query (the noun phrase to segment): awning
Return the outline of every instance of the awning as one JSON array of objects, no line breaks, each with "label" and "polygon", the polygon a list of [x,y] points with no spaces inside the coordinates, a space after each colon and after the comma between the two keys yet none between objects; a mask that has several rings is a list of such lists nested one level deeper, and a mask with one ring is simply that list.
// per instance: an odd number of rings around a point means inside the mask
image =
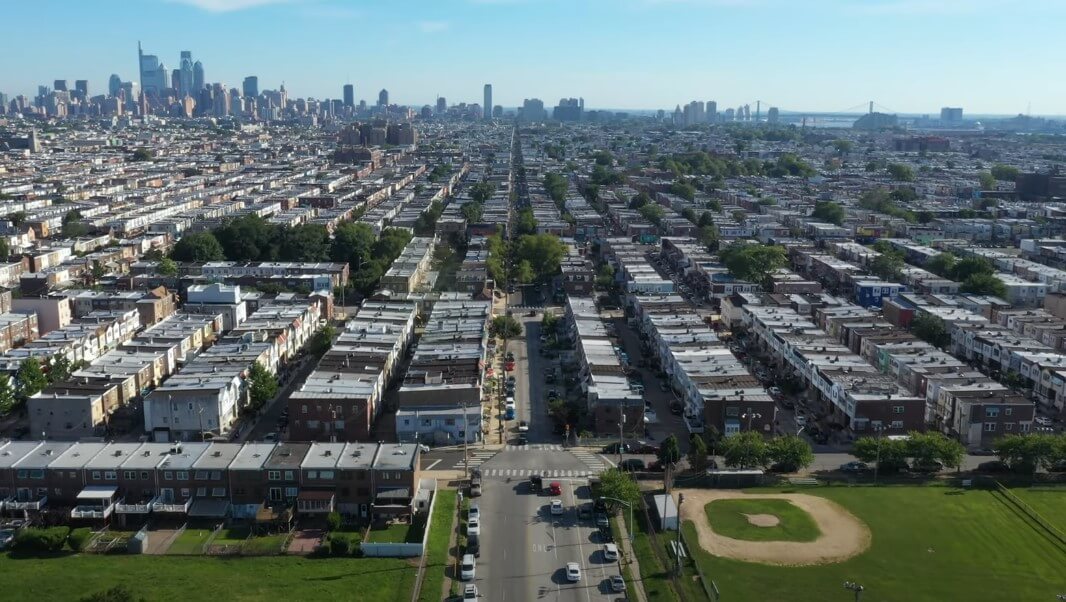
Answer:
[{"label": "awning", "polygon": [[397,489],[392,489],[380,492],[377,494],[376,499],[389,500],[408,499],[412,496],[409,488],[399,488]]},{"label": "awning", "polygon": [[86,486],[77,496],[77,500],[111,500],[117,493],[117,487],[113,486]]},{"label": "awning", "polygon": [[189,510],[188,516],[193,517],[218,518],[225,517],[228,512],[230,505],[230,501],[223,499],[215,499],[195,498]]}]

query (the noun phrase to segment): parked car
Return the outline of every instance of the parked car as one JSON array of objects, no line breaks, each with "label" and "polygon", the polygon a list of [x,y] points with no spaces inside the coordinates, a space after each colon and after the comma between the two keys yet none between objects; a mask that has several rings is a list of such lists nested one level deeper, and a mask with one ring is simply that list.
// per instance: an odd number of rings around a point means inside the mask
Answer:
[{"label": "parked car", "polygon": [[573,582],[579,582],[581,579],[581,570],[579,564],[575,562],[569,562],[566,566],[566,576],[568,581]]},{"label": "parked car", "polygon": [[626,585],[624,580],[622,576],[618,575],[612,575],[610,578],[610,586],[613,592],[621,593],[626,591]]},{"label": "parked car", "polygon": [[645,464],[643,460],[636,458],[630,458],[624,460],[619,464],[619,468],[624,471],[634,472],[639,471],[645,471]]},{"label": "parked car", "polygon": [[475,516],[470,516],[467,520],[467,535],[480,535],[480,522],[479,517]]},{"label": "parked car", "polygon": [[516,442],[517,445],[527,445],[528,443],[528,438],[526,434],[522,433],[517,437]]},{"label": "parked car", "polygon": [[526,432],[529,430],[529,426],[528,422],[523,420],[519,422],[518,429],[519,432]]},{"label": "parked car", "polygon": [[471,554],[477,559],[480,555],[480,535],[470,535],[468,534],[466,550],[466,553]]},{"label": "parked car", "polygon": [[633,447],[634,451],[631,453],[647,454],[654,455],[658,455],[659,451],[659,447],[653,444],[648,443],[639,441]]},{"label": "parked car", "polygon": [[473,555],[468,553],[462,557],[460,575],[461,580],[467,581],[472,580],[475,578],[476,561]]},{"label": "parked car", "polygon": [[857,461],[853,461],[842,464],[839,469],[844,472],[850,472],[854,473],[861,472],[868,470],[868,466],[865,462]]},{"label": "parked car", "polygon": [[542,477],[538,474],[532,474],[529,478],[529,482],[531,491],[537,492],[541,491],[543,484]]},{"label": "parked car", "polygon": [[564,512],[564,508],[561,500],[557,499],[552,499],[550,503],[550,513],[553,515],[562,515]]},{"label": "parked car", "polygon": [[915,461],[911,466],[911,470],[915,472],[926,473],[935,473],[941,471],[943,468],[943,464],[933,459],[932,461],[924,462]]},{"label": "parked car", "polygon": [[999,473],[1008,472],[1011,470],[1009,465],[1004,462],[997,460],[980,463],[977,467],[977,472]]},{"label": "parked car", "polygon": [[477,600],[479,596],[478,590],[475,584],[469,583],[471,584],[465,584],[464,589],[463,596],[463,600]]},{"label": "parked car", "polygon": [[1042,416],[1037,416],[1033,419],[1038,425],[1043,426],[1052,426],[1053,422],[1050,418]]},{"label": "parked car", "polygon": [[614,442],[607,445],[603,448],[603,453],[608,454],[615,454],[619,453],[619,447],[621,444],[621,453],[631,453],[631,448],[630,444]]}]

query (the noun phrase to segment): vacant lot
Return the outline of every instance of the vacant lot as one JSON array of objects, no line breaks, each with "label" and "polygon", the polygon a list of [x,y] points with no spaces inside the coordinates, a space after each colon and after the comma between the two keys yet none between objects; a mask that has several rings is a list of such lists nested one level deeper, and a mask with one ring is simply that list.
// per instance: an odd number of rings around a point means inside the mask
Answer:
[{"label": "vacant lot", "polygon": [[201,599],[218,600],[350,600],[355,596],[360,599],[389,602],[410,602],[416,569],[405,560],[369,558],[350,559],[287,557],[225,558],[159,556],[97,555],[81,554],[61,557],[24,559],[0,555],[0,591],[4,600],[69,601],[121,584],[126,585],[139,599],[184,601]]},{"label": "vacant lot", "polygon": [[[841,563],[804,567],[777,567],[718,558],[691,544],[690,550],[706,576],[716,582],[725,599],[762,600],[824,600],[847,599],[841,583],[851,580],[864,585],[863,601],[1022,600],[1053,600],[1066,589],[1062,568],[1066,563],[1066,547],[1033,529],[1029,523],[990,491],[952,489],[945,487],[832,487],[804,489],[805,494],[822,496],[842,506],[862,520],[872,532],[872,546],[863,553]],[[1066,494],[1040,492],[1036,497],[1014,492],[1044,513],[1047,520],[1062,525],[1066,516]],[[689,521],[685,525],[686,542],[693,544],[697,541],[696,527]],[[767,489],[750,493],[769,493],[783,491]]]},{"label": "vacant lot", "polygon": [[[766,498],[753,500],[727,499],[716,500],[706,505],[705,510],[712,530],[721,535],[748,541],[787,541],[806,542],[815,540],[821,533],[811,516],[787,500]],[[759,517],[772,517],[770,520],[760,523]]]}]

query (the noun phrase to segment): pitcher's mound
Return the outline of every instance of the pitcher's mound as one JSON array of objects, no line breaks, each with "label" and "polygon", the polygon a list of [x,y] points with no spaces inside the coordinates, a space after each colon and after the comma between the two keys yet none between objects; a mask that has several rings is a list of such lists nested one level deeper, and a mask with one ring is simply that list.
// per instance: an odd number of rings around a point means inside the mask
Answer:
[{"label": "pitcher's mound", "polygon": [[[700,546],[708,552],[717,556],[739,560],[773,565],[800,566],[840,562],[864,552],[870,546],[871,534],[865,524],[847,510],[826,498],[805,494],[747,494],[736,491],[687,489],[683,491],[685,502],[682,508],[682,518],[696,525]],[[813,541],[807,542],[783,541],[748,541],[731,538],[715,533],[710,526],[704,509],[707,504],[717,499],[746,499],[766,498],[787,500],[810,515],[817,525],[822,535]],[[750,523],[757,526],[775,526],[778,522],[778,516],[762,514],[746,515]]]},{"label": "pitcher's mound", "polygon": [[750,524],[759,527],[775,527],[780,524],[780,520],[777,516],[770,514],[744,514]]}]

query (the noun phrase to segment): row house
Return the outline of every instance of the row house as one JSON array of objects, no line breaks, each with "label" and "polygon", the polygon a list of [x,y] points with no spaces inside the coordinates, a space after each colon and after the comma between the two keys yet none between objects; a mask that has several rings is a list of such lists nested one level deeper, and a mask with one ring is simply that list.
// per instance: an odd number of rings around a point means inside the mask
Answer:
[{"label": "row house", "polygon": [[416,237],[411,239],[400,254],[382,277],[378,288],[388,289],[396,293],[406,293],[415,292],[422,284],[428,274],[431,264],[436,241],[435,237]]},{"label": "row house", "polygon": [[53,516],[96,523],[116,521],[128,526],[141,526],[150,515],[160,521],[182,524],[188,519],[252,519],[261,508],[295,508],[297,514],[313,518],[334,511],[353,516],[378,518],[411,515],[420,479],[420,454],[418,445],[370,443],[130,443],[17,441],[0,443],[0,512],[36,516],[49,511]]}]

